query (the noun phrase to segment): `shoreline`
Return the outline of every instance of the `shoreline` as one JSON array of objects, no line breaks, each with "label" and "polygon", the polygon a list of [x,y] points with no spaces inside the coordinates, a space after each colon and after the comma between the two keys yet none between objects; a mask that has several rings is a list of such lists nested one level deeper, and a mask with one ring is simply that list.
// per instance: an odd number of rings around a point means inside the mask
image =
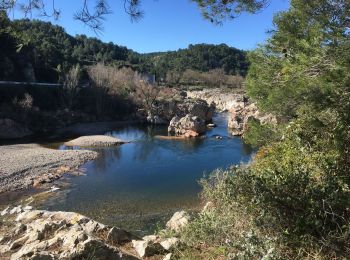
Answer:
[{"label": "shoreline", "polygon": [[43,147],[38,144],[20,144],[0,146],[0,194],[4,194],[5,192],[18,191],[43,183],[51,182],[62,177],[64,173],[75,171],[81,166],[87,162],[94,159],[98,156],[98,153],[94,151],[84,150],[56,150]]}]

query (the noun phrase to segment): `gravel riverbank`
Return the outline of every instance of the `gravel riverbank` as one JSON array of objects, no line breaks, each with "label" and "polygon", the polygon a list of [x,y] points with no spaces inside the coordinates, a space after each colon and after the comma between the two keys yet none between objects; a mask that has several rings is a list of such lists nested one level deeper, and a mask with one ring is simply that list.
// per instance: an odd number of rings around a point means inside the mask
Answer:
[{"label": "gravel riverbank", "polygon": [[97,152],[85,150],[55,150],[42,147],[36,144],[21,144],[17,145],[12,145],[0,146],[0,193],[8,191],[12,191],[29,187],[34,184],[35,180],[39,179],[48,174],[54,174],[57,176],[65,171],[70,171],[77,168],[86,162],[95,159],[98,154]]}]

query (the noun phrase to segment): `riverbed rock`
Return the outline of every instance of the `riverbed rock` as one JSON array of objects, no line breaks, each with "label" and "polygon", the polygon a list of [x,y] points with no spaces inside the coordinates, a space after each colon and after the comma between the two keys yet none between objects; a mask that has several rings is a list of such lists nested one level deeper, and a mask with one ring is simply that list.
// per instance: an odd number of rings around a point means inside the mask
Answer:
[{"label": "riverbed rock", "polygon": [[189,214],[185,211],[178,211],[180,212],[175,212],[171,219],[166,223],[166,227],[169,229],[178,233],[179,232],[189,223],[190,218]]},{"label": "riverbed rock", "polygon": [[175,237],[169,237],[171,238],[167,238],[160,242],[161,246],[166,250],[170,250],[179,243],[179,239]]},{"label": "riverbed rock", "polygon": [[210,102],[210,106],[205,100],[199,99],[187,99],[186,101],[179,105],[179,111],[177,114],[178,116],[182,116],[182,117],[188,114],[192,116],[195,116],[205,121],[206,122],[211,122],[213,116],[215,111],[215,104]]},{"label": "riverbed rock", "polygon": [[11,119],[6,118],[4,119],[0,119],[0,139],[14,139],[21,138],[32,135],[33,134],[29,129],[17,122]]},{"label": "riverbed rock", "polygon": [[92,147],[104,147],[115,146],[127,143],[127,142],[117,138],[111,136],[103,135],[94,135],[92,136],[83,136],[69,141],[64,143],[64,145],[69,146]]},{"label": "riverbed rock", "polygon": [[144,257],[156,255],[164,253],[165,251],[161,244],[157,241],[152,239],[145,239],[141,240],[133,240],[132,243],[135,250],[140,257]]},{"label": "riverbed rock", "polygon": [[206,129],[206,125],[204,120],[196,116],[193,116],[189,114],[184,117],[181,118],[177,116],[174,117],[171,121],[168,128],[168,132],[179,136],[192,137],[196,137],[200,135],[201,134],[205,133]]},{"label": "riverbed rock", "polygon": [[228,122],[228,126],[232,131],[232,135],[236,136],[240,136],[244,134],[244,133],[247,129],[248,123],[250,119],[254,119],[258,120],[261,124],[265,124],[269,123],[274,125],[278,124],[277,123],[276,117],[270,114],[264,114],[259,111],[255,103],[251,104],[236,107],[230,111],[230,116]]},{"label": "riverbed rock", "polygon": [[181,118],[189,114],[192,116],[196,116],[208,123],[212,121],[212,118],[215,111],[215,103],[209,104],[204,100],[187,98],[182,96],[178,98],[175,97],[169,100],[157,101],[150,110],[140,109],[137,112],[136,116],[147,123],[159,125],[168,124],[173,117],[177,116]]},{"label": "riverbed rock", "polygon": [[15,210],[11,209],[4,214],[4,220],[9,224],[0,227],[0,231],[7,238],[0,241],[0,254],[8,259],[107,259],[139,259],[132,254],[134,253],[122,247],[123,243],[130,242],[133,235],[124,230],[104,225],[78,213],[57,211],[53,212],[42,210],[33,210],[28,208],[17,206]]}]

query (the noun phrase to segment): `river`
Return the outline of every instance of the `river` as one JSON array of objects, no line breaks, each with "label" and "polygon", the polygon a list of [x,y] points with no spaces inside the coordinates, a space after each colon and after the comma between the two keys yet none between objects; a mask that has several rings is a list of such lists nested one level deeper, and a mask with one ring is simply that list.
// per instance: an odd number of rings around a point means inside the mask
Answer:
[{"label": "river", "polygon": [[[47,200],[39,207],[43,209],[79,212],[105,224],[117,226],[138,233],[148,233],[160,226],[176,211],[183,209],[193,211],[199,208],[200,204],[199,194],[201,189],[198,181],[205,175],[217,168],[226,168],[233,164],[249,161],[252,151],[242,142],[241,138],[230,136],[227,127],[227,113],[215,114],[214,121],[217,127],[207,131],[206,138],[181,140],[163,140],[155,138],[156,135],[167,135],[167,126],[145,126],[129,125],[120,127],[105,133],[132,142],[116,147],[111,147],[98,150],[101,154],[96,160],[83,165],[85,176],[73,177],[68,177],[69,187],[58,191],[57,195]],[[65,146],[61,143],[56,143],[50,145],[57,149],[72,149]],[[222,140],[215,137],[221,136]]]}]

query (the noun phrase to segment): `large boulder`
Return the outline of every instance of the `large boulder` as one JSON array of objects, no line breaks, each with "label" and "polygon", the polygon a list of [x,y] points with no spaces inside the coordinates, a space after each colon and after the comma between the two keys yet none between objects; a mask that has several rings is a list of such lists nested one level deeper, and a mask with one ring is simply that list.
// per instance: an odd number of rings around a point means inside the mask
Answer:
[{"label": "large boulder", "polygon": [[142,240],[133,240],[132,243],[135,250],[140,257],[147,257],[155,255],[161,255],[170,251],[179,243],[179,239],[175,237],[163,238],[159,236],[155,235],[150,235],[142,238]]},{"label": "large boulder", "polygon": [[209,104],[205,101],[201,99],[187,99],[186,101],[181,104],[179,104],[178,109],[177,115],[182,116],[182,117],[188,114],[192,116],[196,116],[205,121],[205,122],[209,122],[211,121],[215,111],[215,104],[213,103]]},{"label": "large boulder", "polygon": [[168,129],[169,134],[174,134],[179,136],[194,137],[195,137],[206,132],[206,124],[204,120],[197,116],[193,116],[190,114],[187,115],[181,118],[177,116],[176,116],[171,120]]},{"label": "large boulder", "polygon": [[189,214],[185,211],[178,211],[180,212],[175,212],[171,219],[166,223],[166,227],[169,229],[178,233],[179,232],[185,227],[187,226],[190,220],[190,218]]},{"label": "large boulder", "polygon": [[21,138],[32,135],[33,133],[28,129],[24,126],[16,122],[11,119],[0,119],[0,139],[14,139]]},{"label": "large boulder", "polygon": [[157,102],[152,108],[150,112],[143,109],[140,109],[137,114],[141,119],[146,119],[146,123],[157,124],[168,124],[174,116],[185,117],[188,113],[192,116],[196,116],[200,118],[206,122],[211,122],[213,115],[215,111],[215,106],[214,102],[209,105],[206,101],[199,99],[191,99],[185,98],[181,100],[182,101],[177,100]]}]

